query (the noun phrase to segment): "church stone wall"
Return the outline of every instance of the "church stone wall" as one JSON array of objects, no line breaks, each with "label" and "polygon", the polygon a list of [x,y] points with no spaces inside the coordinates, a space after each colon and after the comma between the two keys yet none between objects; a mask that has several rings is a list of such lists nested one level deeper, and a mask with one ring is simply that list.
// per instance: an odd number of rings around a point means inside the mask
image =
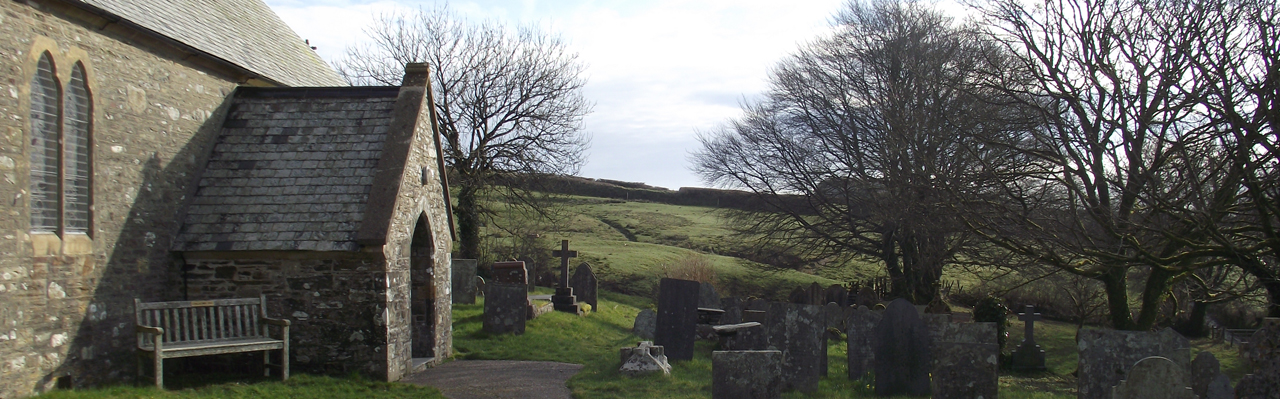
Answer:
[{"label": "church stone wall", "polygon": [[[60,385],[77,387],[131,379],[135,373],[132,301],[136,296],[146,300],[181,299],[181,274],[167,250],[177,225],[177,214],[214,135],[220,107],[237,82],[194,62],[199,61],[137,33],[71,9],[0,0],[0,214],[0,313],[0,397],[22,397]],[[30,234],[28,205],[30,84],[38,56],[46,50],[51,54],[59,81],[65,84],[76,61],[85,66],[92,100],[93,180],[91,231],[87,234]]]},{"label": "church stone wall", "polygon": [[405,101],[406,94],[424,96],[418,108],[402,109],[398,103],[395,118],[417,119],[408,125],[413,131],[402,138],[408,141],[401,146],[388,144],[383,148],[408,148],[398,183],[399,193],[393,206],[384,252],[388,260],[388,280],[393,283],[388,289],[388,306],[393,316],[404,321],[388,331],[389,351],[389,380],[396,380],[409,371],[411,364],[410,291],[411,262],[410,250],[416,222],[421,216],[428,223],[432,261],[430,273],[434,303],[432,308],[437,310],[433,315],[435,356],[429,365],[433,366],[451,355],[452,344],[451,295],[451,263],[452,236],[445,196],[441,183],[443,178],[439,171],[435,137],[428,104],[424,95],[426,75],[425,69],[416,73],[409,67],[399,102]]},{"label": "church stone wall", "polygon": [[268,302],[267,316],[291,320],[291,367],[298,372],[339,375],[355,372],[371,376],[383,376],[386,368],[387,326],[396,322],[388,320],[385,301],[388,278],[381,255],[374,252],[320,252],[294,251],[286,252],[184,252],[185,262],[189,270],[184,278],[192,300],[252,297],[265,294]]}]

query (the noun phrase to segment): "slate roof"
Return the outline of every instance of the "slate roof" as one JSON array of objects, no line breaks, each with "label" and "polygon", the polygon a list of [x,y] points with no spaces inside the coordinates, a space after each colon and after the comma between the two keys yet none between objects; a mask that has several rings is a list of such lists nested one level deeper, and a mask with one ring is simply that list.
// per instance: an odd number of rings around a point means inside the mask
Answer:
[{"label": "slate roof", "polygon": [[345,88],[237,88],[220,132],[172,249],[182,251],[291,250],[354,251],[360,249],[354,238],[364,216],[377,165],[387,138],[398,88],[349,87]]},{"label": "slate roof", "polygon": [[329,66],[261,0],[79,0],[84,4],[100,9],[142,27],[236,65],[277,83],[288,86],[344,86],[348,84]]}]

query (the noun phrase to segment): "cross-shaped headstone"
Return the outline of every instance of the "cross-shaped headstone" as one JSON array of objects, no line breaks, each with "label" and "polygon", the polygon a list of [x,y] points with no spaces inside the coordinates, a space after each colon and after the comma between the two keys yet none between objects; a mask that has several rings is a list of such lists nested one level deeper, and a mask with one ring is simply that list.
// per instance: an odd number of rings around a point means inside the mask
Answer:
[{"label": "cross-shaped headstone", "polygon": [[568,249],[568,240],[562,240],[561,245],[561,250],[552,250],[552,256],[561,258],[562,263],[561,266],[561,272],[560,287],[565,288],[569,287],[569,259],[577,257],[577,252]]},{"label": "cross-shaped headstone", "polygon": [[1019,314],[1018,318],[1025,322],[1024,340],[1030,343],[1034,343],[1033,334],[1034,329],[1033,326],[1035,321],[1043,320],[1040,313],[1034,313],[1034,305],[1026,305],[1024,313]]}]

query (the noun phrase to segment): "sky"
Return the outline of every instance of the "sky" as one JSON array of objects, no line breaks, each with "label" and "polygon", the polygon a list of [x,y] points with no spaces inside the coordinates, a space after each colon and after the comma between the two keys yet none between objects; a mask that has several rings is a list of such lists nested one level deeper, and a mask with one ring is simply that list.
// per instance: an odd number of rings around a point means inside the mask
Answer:
[{"label": "sky", "polygon": [[[585,97],[594,103],[593,112],[584,119],[584,129],[592,138],[587,160],[578,176],[636,182],[667,188],[707,186],[691,169],[690,155],[700,148],[696,134],[712,131],[741,114],[740,103],[758,97],[767,89],[768,70],[801,45],[831,32],[831,16],[841,9],[845,0],[795,0],[788,2],[753,0],[498,0],[464,1],[450,1],[447,7],[471,21],[498,21],[513,29],[518,26],[534,26],[563,38],[586,66]],[[378,14],[432,7],[443,2],[402,0],[265,0],[268,5],[303,38],[309,40],[323,59],[333,64],[344,57],[347,48],[368,40],[364,31]]]}]

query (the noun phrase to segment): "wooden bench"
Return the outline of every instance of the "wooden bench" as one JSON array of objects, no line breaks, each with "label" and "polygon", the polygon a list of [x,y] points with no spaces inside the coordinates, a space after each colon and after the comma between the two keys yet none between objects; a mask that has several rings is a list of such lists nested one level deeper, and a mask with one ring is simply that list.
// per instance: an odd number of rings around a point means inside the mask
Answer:
[{"label": "wooden bench", "polygon": [[[289,378],[289,320],[273,319],[265,316],[265,295],[257,298],[251,298],[193,301],[155,302],[145,303],[135,298],[136,332],[138,343],[138,377],[144,376],[144,358],[150,357],[153,364],[155,387],[163,388],[163,359],[234,353],[264,351],[264,375],[269,375],[271,368],[279,368],[283,381]],[[270,363],[270,351],[281,350],[280,364]],[[280,326],[280,339],[273,338],[268,332],[268,326]]]}]

